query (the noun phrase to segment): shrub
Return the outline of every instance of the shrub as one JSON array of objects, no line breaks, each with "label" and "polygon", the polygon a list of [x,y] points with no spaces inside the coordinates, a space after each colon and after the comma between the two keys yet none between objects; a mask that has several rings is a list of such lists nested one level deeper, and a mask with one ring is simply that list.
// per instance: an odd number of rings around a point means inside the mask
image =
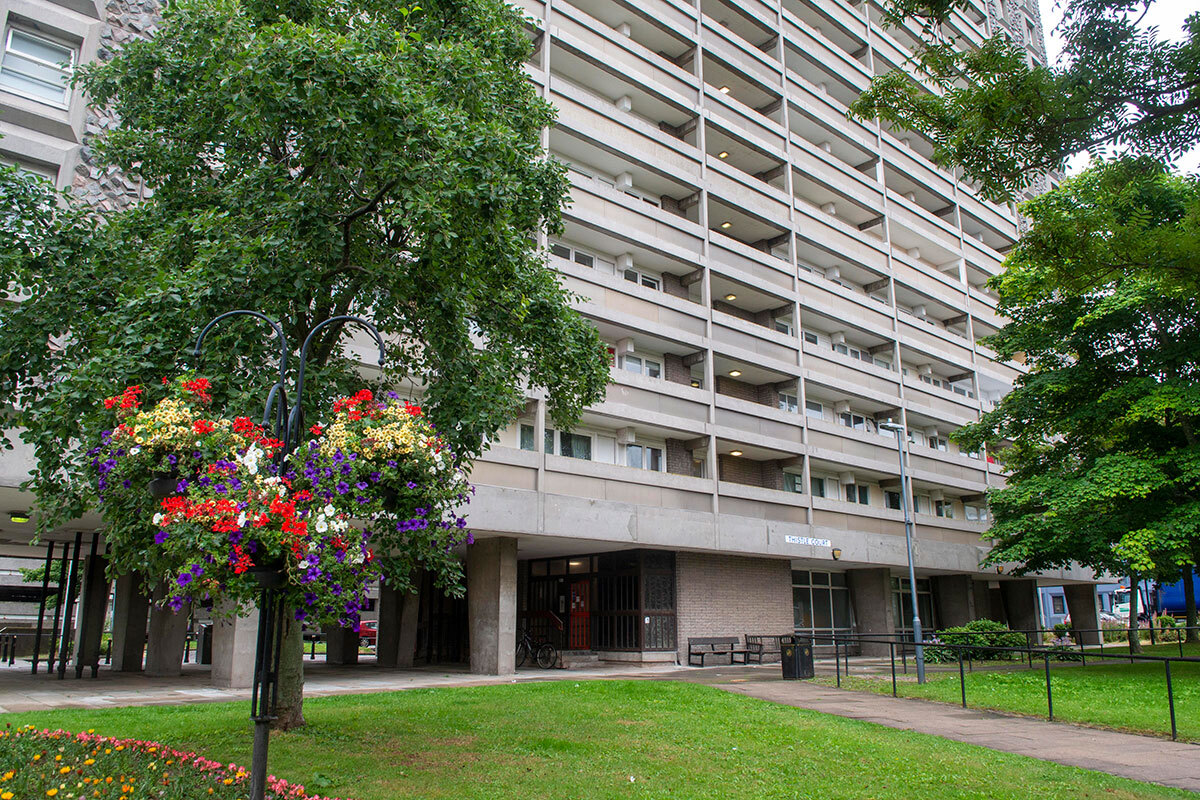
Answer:
[{"label": "shrub", "polygon": [[1127,629],[1123,623],[1116,621],[1105,621],[1100,624],[1103,631],[1103,639],[1105,643],[1116,642],[1121,642],[1127,640]]},{"label": "shrub", "polygon": [[1174,617],[1168,616],[1160,616],[1155,619],[1155,625],[1158,629],[1157,636],[1158,641],[1166,643],[1171,643],[1180,641],[1182,632],[1178,622]]},{"label": "shrub", "polygon": [[1055,638],[1062,639],[1067,637],[1070,629],[1066,623],[1060,622],[1054,625],[1053,627]]},{"label": "shrub", "polygon": [[[103,798],[155,797],[164,800],[192,800],[202,797],[218,800],[235,800],[246,796],[249,786],[249,773],[234,764],[223,765],[192,753],[180,752],[156,743],[102,737],[89,732],[74,734],[63,731],[37,730],[32,725],[13,729],[10,725],[0,732],[0,798],[92,797]],[[307,794],[304,787],[268,776],[265,798],[269,800],[322,800],[319,796]]]},{"label": "shrub", "polygon": [[982,619],[972,621],[966,625],[941,630],[934,640],[935,644],[926,648],[926,661],[933,663],[957,662],[960,651],[963,659],[978,660],[1019,659],[1023,654],[999,648],[1024,648],[1029,645],[1025,635],[1011,630],[1001,623],[992,620]]}]

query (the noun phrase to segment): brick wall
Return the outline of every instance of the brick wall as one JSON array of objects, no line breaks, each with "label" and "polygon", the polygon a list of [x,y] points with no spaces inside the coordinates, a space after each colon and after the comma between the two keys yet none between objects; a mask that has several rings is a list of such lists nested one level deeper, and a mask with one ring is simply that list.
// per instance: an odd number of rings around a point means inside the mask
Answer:
[{"label": "brick wall", "polygon": [[688,637],[783,634],[793,631],[791,576],[788,560],[680,552],[676,554],[677,588],[677,638],[680,663],[687,664],[687,641]]},{"label": "brick wall", "polygon": [[690,294],[688,288],[683,285],[679,277],[673,274],[665,272],[661,274],[663,291],[668,294],[683,299],[690,299]]},{"label": "brick wall", "polygon": [[691,370],[683,364],[683,357],[675,354],[667,353],[664,356],[664,371],[666,380],[677,383],[686,385],[690,385],[691,377]]},{"label": "brick wall", "polygon": [[758,387],[752,384],[723,376],[716,376],[716,387],[718,393],[755,403],[759,402]]},{"label": "brick wall", "polygon": [[718,455],[719,480],[745,485],[763,487],[763,475],[761,463],[752,459],[727,455]]},{"label": "brick wall", "polygon": [[714,300],[712,304],[713,308],[752,323],[756,321],[755,315],[751,312],[742,309],[722,300]]},{"label": "brick wall", "polygon": [[778,407],[779,397],[779,393],[773,384],[763,384],[755,387],[757,396],[756,399],[759,403],[773,407]]},{"label": "brick wall", "polygon": [[666,466],[667,472],[679,475],[694,476],[692,451],[687,449],[683,440],[667,438],[666,443]]}]

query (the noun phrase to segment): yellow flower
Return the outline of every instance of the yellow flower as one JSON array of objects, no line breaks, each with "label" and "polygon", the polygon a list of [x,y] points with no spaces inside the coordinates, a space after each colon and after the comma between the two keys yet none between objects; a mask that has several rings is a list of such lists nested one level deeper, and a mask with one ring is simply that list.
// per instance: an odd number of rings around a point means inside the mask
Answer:
[{"label": "yellow flower", "polygon": [[41,759],[41,754],[35,754],[32,760],[36,762],[37,761]]},{"label": "yellow flower", "polygon": [[87,765],[91,765],[95,763],[95,760],[92,758],[87,758],[89,759],[85,759],[84,764]]},{"label": "yellow flower", "polygon": [[15,771],[11,770],[3,774],[2,780],[6,781],[11,779],[15,776]]},{"label": "yellow flower", "polygon": [[57,795],[59,791],[57,788],[53,788],[46,791],[46,796],[53,797]]},{"label": "yellow flower", "polygon": [[61,761],[63,757],[60,753],[59,755],[56,755],[54,760],[57,761]]},{"label": "yellow flower", "polygon": [[72,768],[68,766],[64,766],[59,769],[60,774],[66,774],[70,772]]},{"label": "yellow flower", "polygon": [[6,792],[0,793],[0,800],[13,800],[14,796],[15,796],[13,792],[9,791],[4,791]]}]

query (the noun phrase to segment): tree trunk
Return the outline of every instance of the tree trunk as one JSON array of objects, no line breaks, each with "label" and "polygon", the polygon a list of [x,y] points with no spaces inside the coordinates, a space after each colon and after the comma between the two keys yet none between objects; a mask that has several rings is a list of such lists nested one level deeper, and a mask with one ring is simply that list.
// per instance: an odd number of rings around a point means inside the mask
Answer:
[{"label": "tree trunk", "polygon": [[1185,641],[1189,643],[1200,643],[1200,630],[1197,629],[1198,621],[1194,581],[1195,565],[1187,564],[1182,570],[1186,615],[1186,623],[1187,629]]},{"label": "tree trunk", "polygon": [[1141,653],[1142,649],[1140,640],[1139,613],[1139,596],[1140,592],[1137,573],[1130,573],[1130,580],[1131,589],[1130,598],[1130,604],[1128,622],[1128,640],[1131,653]]},{"label": "tree trunk", "polygon": [[279,730],[288,730],[305,725],[303,713],[303,624],[295,619],[290,609],[285,611],[283,635],[281,639],[281,651],[279,665],[277,718],[271,727]]}]

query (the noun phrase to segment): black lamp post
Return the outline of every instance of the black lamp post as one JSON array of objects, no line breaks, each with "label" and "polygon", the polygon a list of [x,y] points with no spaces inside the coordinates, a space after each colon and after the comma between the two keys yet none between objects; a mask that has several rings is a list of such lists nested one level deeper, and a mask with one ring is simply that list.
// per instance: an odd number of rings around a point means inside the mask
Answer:
[{"label": "black lamp post", "polygon": [[[251,704],[251,718],[255,725],[251,769],[250,800],[264,800],[270,723],[276,718],[278,695],[278,674],[281,651],[284,607],[280,591],[285,582],[284,564],[259,564],[249,571],[260,587],[258,631]],[[216,317],[201,331],[194,348],[193,356],[198,365],[202,343],[209,332],[218,322],[233,316],[249,316],[262,320],[271,326],[279,340],[280,352],[277,381],[269,392],[265,406],[262,425],[284,444],[275,456],[277,466],[282,468],[287,456],[299,446],[305,430],[301,400],[303,395],[306,362],[312,339],[322,328],[335,323],[356,323],[364,327],[373,335],[379,348],[379,365],[384,365],[385,346],[381,335],[374,325],[356,316],[338,316],[322,321],[307,334],[301,349],[293,406],[288,406],[286,388],[288,345],[281,326],[261,313],[249,310],[235,310]]]}]

